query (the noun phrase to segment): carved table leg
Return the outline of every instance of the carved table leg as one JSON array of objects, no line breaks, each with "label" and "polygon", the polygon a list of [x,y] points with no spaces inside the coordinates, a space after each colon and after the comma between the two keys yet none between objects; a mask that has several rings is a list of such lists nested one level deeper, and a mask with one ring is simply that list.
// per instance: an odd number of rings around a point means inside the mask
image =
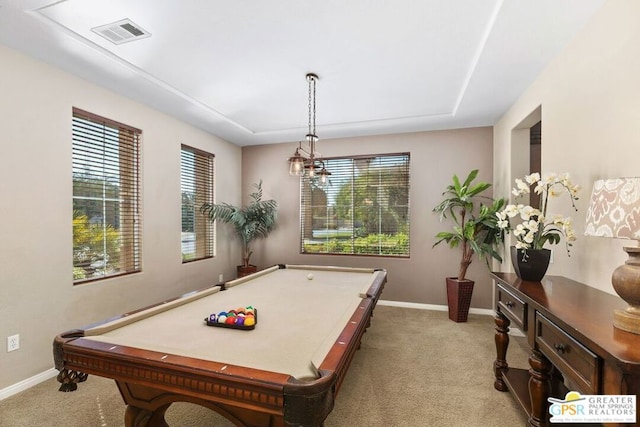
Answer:
[{"label": "carved table leg", "polygon": [[527,424],[530,426],[544,426],[548,425],[548,403],[547,398],[549,397],[551,389],[551,373],[553,366],[545,356],[536,349],[533,349],[529,359],[529,363],[531,367],[529,371],[530,375],[529,384],[528,383],[531,402],[531,414]]},{"label": "carved table leg", "polygon": [[65,392],[76,391],[78,383],[83,382],[87,380],[88,374],[63,368],[59,372],[57,376],[57,381],[61,383],[59,391]]},{"label": "carved table leg", "polygon": [[169,427],[164,418],[164,415],[170,404],[168,404],[158,408],[154,411],[144,409],[131,405],[127,405],[125,412],[125,427]]},{"label": "carved table leg", "polygon": [[509,336],[508,334],[510,322],[505,316],[498,312],[495,318],[496,329],[495,336],[495,341],[497,357],[494,363],[494,373],[495,375],[494,388],[500,391],[507,391],[508,389],[503,380],[503,374],[508,368],[508,364],[506,360],[506,356],[509,343]]}]

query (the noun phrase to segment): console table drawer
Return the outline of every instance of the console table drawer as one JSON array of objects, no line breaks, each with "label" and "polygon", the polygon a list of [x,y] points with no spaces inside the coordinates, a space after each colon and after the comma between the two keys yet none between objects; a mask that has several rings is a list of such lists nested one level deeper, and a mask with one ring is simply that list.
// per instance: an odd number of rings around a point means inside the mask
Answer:
[{"label": "console table drawer", "polygon": [[592,352],[539,312],[536,312],[536,342],[541,352],[559,369],[562,374],[578,387],[580,392],[587,394],[599,394],[599,377],[600,361],[597,355]]},{"label": "console table drawer", "polygon": [[496,286],[496,293],[497,305],[502,313],[506,315],[511,321],[516,323],[520,327],[522,331],[526,331],[527,327],[526,321],[527,317],[527,304],[517,297],[499,285]]}]

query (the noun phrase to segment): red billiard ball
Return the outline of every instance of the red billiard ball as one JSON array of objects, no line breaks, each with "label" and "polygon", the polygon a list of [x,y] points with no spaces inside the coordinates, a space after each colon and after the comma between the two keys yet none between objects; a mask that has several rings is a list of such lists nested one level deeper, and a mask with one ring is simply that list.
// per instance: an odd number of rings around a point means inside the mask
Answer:
[{"label": "red billiard ball", "polygon": [[225,322],[225,323],[231,325],[235,324],[235,321],[236,317],[232,316],[229,317],[228,316]]}]

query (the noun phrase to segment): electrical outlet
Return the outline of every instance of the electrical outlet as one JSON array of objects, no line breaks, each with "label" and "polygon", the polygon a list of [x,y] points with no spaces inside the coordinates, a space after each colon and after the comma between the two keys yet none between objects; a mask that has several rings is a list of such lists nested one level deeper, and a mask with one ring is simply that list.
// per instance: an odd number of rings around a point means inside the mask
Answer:
[{"label": "electrical outlet", "polygon": [[224,278],[223,274],[219,274],[219,278],[218,283],[222,283],[224,282]]},{"label": "electrical outlet", "polygon": [[17,335],[8,336],[7,339],[7,352],[9,352],[14,351],[19,349],[19,334],[15,334]]}]

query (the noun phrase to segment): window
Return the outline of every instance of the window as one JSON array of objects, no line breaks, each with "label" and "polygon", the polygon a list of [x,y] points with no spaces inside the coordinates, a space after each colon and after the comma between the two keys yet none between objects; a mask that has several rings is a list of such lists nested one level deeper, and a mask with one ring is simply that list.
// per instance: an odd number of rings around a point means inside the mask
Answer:
[{"label": "window", "polygon": [[204,202],[213,203],[213,155],[197,149],[182,145],[181,154],[181,170],[182,224],[181,233],[182,261],[186,262],[213,257],[213,226],[207,217],[200,212],[200,208]]},{"label": "window", "polygon": [[329,186],[322,188],[316,182],[305,177],[301,178],[301,253],[368,255],[409,257],[409,153],[357,157],[325,159],[325,166],[332,174],[329,181]]},{"label": "window", "polygon": [[74,283],[78,283],[140,271],[141,258],[140,187],[140,148],[141,130],[74,108],[72,129],[73,223],[73,273]]}]

